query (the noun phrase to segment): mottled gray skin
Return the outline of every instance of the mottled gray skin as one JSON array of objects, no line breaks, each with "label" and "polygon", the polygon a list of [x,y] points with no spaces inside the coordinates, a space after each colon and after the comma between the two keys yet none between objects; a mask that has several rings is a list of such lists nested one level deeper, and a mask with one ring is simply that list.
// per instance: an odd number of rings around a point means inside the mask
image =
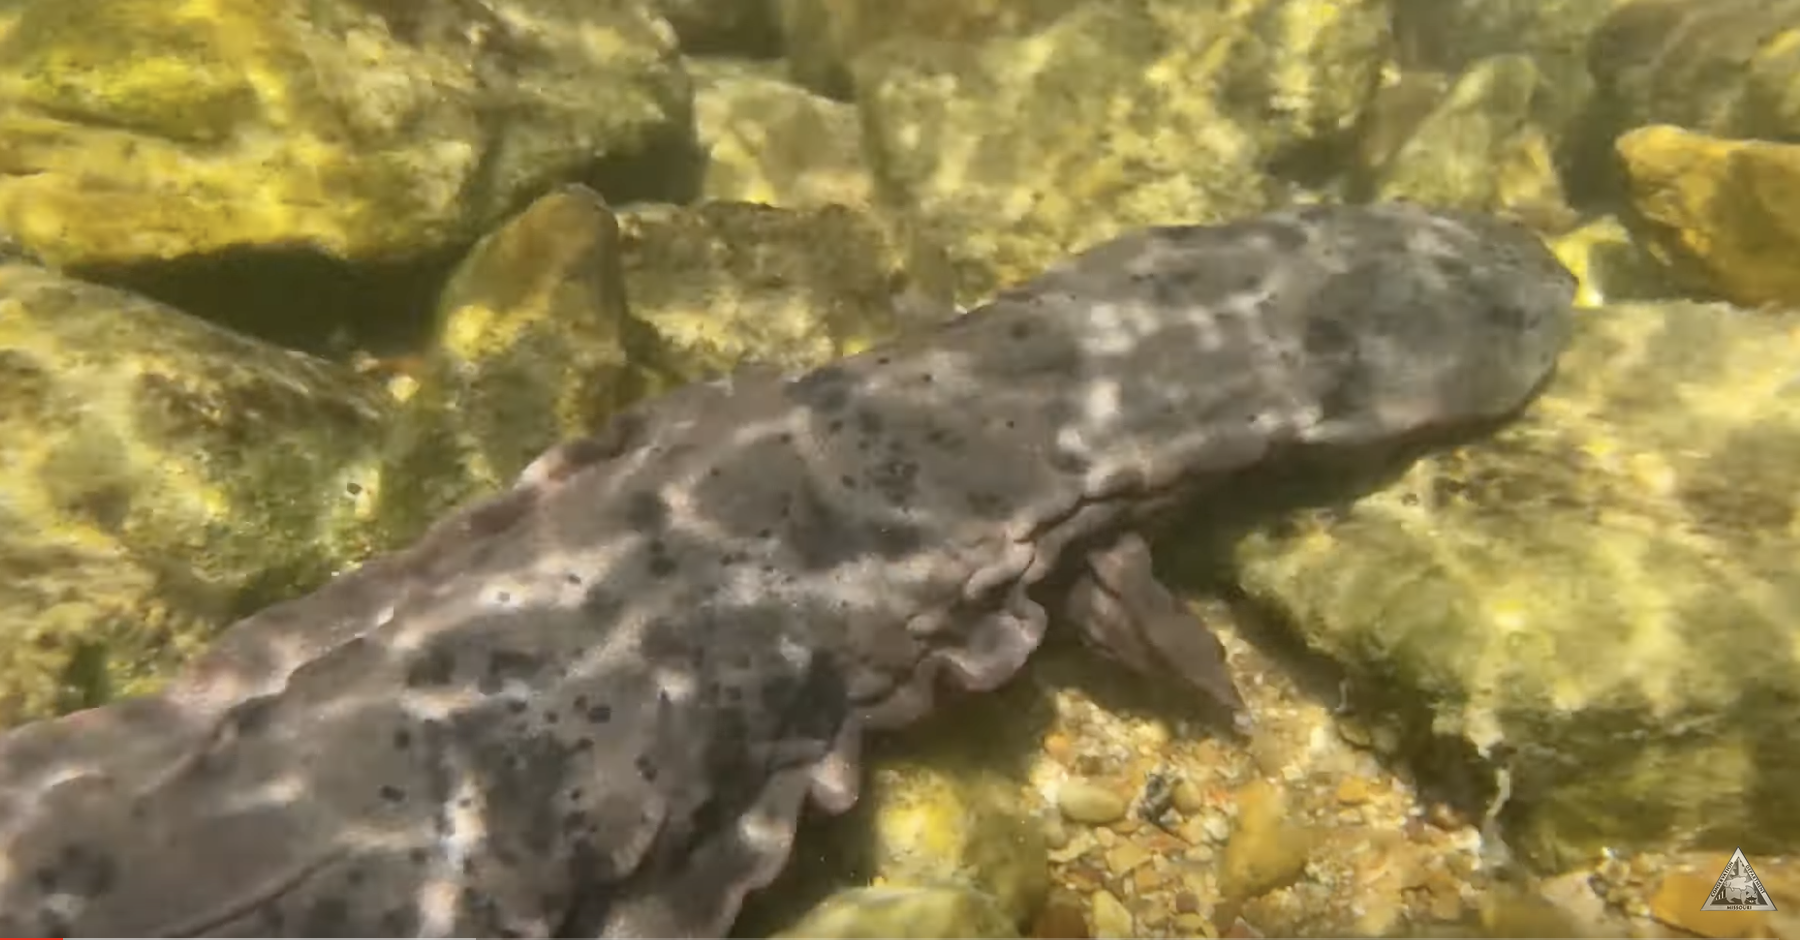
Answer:
[{"label": "mottled gray skin", "polygon": [[1240,708],[1217,644],[1152,577],[1142,531],[1184,501],[1320,448],[1353,447],[1504,416],[1521,406],[1550,371],[1568,330],[1573,280],[1531,234],[1497,222],[1393,206],[1305,209],[1222,226],[1146,230],[1094,248],[938,330],[795,377],[753,373],[680,391],[625,412],[600,435],[547,453],[512,490],[443,522],[416,546],[241,622],[166,693],[18,729],[0,740],[0,932],[9,935],[720,936],[744,897],[782,867],[806,798],[836,812],[855,800],[859,736],[918,718],[941,678],[978,691],[1006,682],[1038,644],[1051,614],[1076,613],[1088,637],[1129,663],[1172,671],[1231,708]]}]

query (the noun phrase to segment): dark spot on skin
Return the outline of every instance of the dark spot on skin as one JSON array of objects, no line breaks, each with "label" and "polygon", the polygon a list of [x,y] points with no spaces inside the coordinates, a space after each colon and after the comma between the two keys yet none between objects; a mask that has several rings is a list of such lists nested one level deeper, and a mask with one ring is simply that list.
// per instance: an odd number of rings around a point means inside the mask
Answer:
[{"label": "dark spot on skin", "polygon": [[496,534],[510,528],[527,515],[536,501],[536,493],[531,490],[514,490],[493,498],[470,510],[465,523],[467,535],[477,537]]},{"label": "dark spot on skin", "polygon": [[392,745],[397,750],[406,750],[410,748],[412,741],[412,737],[411,732],[407,729],[398,729],[393,732],[392,739]]},{"label": "dark spot on skin", "polygon": [[554,851],[559,837],[557,799],[576,774],[573,751],[558,735],[540,733],[527,735],[513,734],[505,722],[490,713],[472,710],[457,714],[455,734],[477,776],[472,790],[488,795],[485,813],[490,831],[509,835],[504,845],[491,840],[482,856],[486,863],[512,867],[523,857],[545,857]]},{"label": "dark spot on skin", "polygon": [[350,495],[354,496],[359,495],[363,492],[363,487],[359,484],[354,482],[346,483],[346,492]]},{"label": "dark spot on skin", "polygon": [[404,937],[417,935],[417,920],[413,908],[403,906],[390,909],[383,914],[380,921],[383,929],[383,935],[390,937]]},{"label": "dark spot on skin", "polygon": [[878,435],[884,430],[885,424],[884,420],[879,413],[869,408],[860,408],[856,414],[856,421],[859,431],[866,435]]},{"label": "dark spot on skin", "polygon": [[569,585],[578,586],[582,583],[582,577],[578,574],[574,572],[569,572],[565,574],[565,580]]},{"label": "dark spot on skin", "polygon": [[1337,380],[1320,398],[1319,404],[1322,420],[1330,421],[1367,411],[1368,391],[1362,368],[1351,368],[1344,371]]},{"label": "dark spot on skin", "polygon": [[854,477],[846,474],[840,476],[839,481],[842,486],[848,490],[855,490],[857,487]]},{"label": "dark spot on skin", "polygon": [[522,700],[514,699],[506,702],[506,708],[509,713],[515,715],[524,713],[529,708],[528,703]]},{"label": "dark spot on skin", "polygon": [[448,684],[453,677],[456,663],[454,654],[447,649],[440,647],[432,647],[416,658],[409,665],[405,679],[406,686],[410,688],[441,686]]},{"label": "dark spot on skin", "polygon": [[542,716],[543,723],[547,726],[553,726],[557,724],[559,720],[559,714],[554,710],[546,710]]},{"label": "dark spot on skin", "polygon": [[595,743],[591,737],[583,736],[577,739],[575,743],[575,750],[578,752],[585,752],[591,750]]},{"label": "dark spot on skin", "polygon": [[1059,472],[1071,475],[1085,473],[1092,464],[1085,456],[1059,449],[1051,451],[1047,458],[1048,465]]},{"label": "dark spot on skin", "polygon": [[595,622],[610,622],[619,613],[623,606],[618,596],[599,585],[589,587],[581,603],[581,611]]},{"label": "dark spot on skin", "polygon": [[768,714],[787,717],[787,733],[797,739],[827,742],[835,739],[849,705],[849,696],[844,677],[828,655],[816,655],[809,660],[803,673],[796,675],[783,673],[770,677],[760,688],[761,706]]},{"label": "dark spot on skin", "polygon": [[845,422],[841,419],[833,419],[827,425],[827,433],[833,435],[840,433],[843,429]]},{"label": "dark spot on skin", "polygon": [[1303,343],[1305,353],[1312,358],[1335,358],[1347,355],[1355,348],[1355,334],[1340,318],[1329,316],[1318,316],[1307,323]]},{"label": "dark spot on skin", "polygon": [[1032,334],[1031,328],[1029,324],[1023,321],[1019,321],[1011,324],[1008,329],[1008,336],[1015,341],[1021,341],[1029,338]]},{"label": "dark spot on skin", "polygon": [[832,413],[843,409],[849,403],[852,379],[851,375],[841,366],[825,366],[789,383],[786,390],[787,396],[793,401],[823,413]]},{"label": "dark spot on skin", "polygon": [[232,709],[229,719],[236,733],[241,735],[253,734],[266,728],[273,715],[276,701],[273,697],[264,697],[244,702]]},{"label": "dark spot on skin", "polygon": [[871,487],[891,505],[902,506],[911,502],[917,494],[918,463],[904,460],[889,460],[876,465],[870,472]]},{"label": "dark spot on skin", "polygon": [[319,898],[304,915],[299,926],[300,932],[307,936],[318,937],[346,936],[352,929],[349,906],[343,898],[326,895]]},{"label": "dark spot on skin", "polygon": [[925,433],[924,438],[927,444],[949,451],[960,450],[963,445],[962,441],[958,436],[943,428],[931,428]]},{"label": "dark spot on skin", "polygon": [[496,597],[497,601],[503,604],[509,604],[513,598],[509,591],[501,590],[496,592]]},{"label": "dark spot on skin", "polygon": [[1523,333],[1535,327],[1533,312],[1511,304],[1494,304],[1487,307],[1486,314],[1488,320],[1509,333]]},{"label": "dark spot on skin", "polygon": [[429,860],[429,853],[424,848],[416,847],[409,850],[408,855],[409,861],[416,866],[424,866]]},{"label": "dark spot on skin", "polygon": [[635,530],[641,532],[661,531],[667,525],[669,510],[666,501],[657,493],[646,491],[639,491],[628,497],[624,520]]},{"label": "dark spot on skin", "polygon": [[928,371],[924,373],[921,373],[920,378],[921,383],[926,384],[932,384],[935,380],[934,375]]},{"label": "dark spot on skin", "polygon": [[[1240,223],[1248,230],[1243,233],[1251,237],[1260,236],[1266,238],[1277,253],[1283,254],[1296,253],[1305,249],[1308,242],[1306,233],[1297,225],[1273,220],[1252,220]],[[1302,223],[1316,225],[1323,221],[1330,209],[1321,211],[1318,207],[1308,207],[1299,211],[1298,217]]]},{"label": "dark spot on skin", "polygon": [[562,447],[562,462],[569,473],[595,464],[618,455],[642,432],[642,416],[634,414],[624,414],[615,418],[600,434],[568,441]]},{"label": "dark spot on skin", "polygon": [[597,704],[585,710],[585,717],[594,724],[604,724],[610,721],[612,716],[612,709],[610,705],[604,704]]},{"label": "dark spot on skin", "polygon": [[384,801],[391,803],[400,803],[404,801],[406,796],[405,791],[401,788],[391,785],[382,785],[377,792]]},{"label": "dark spot on skin", "polygon": [[640,648],[641,654],[646,660],[661,664],[679,664],[698,669],[704,660],[705,649],[688,634],[686,624],[658,617],[645,626]]},{"label": "dark spot on skin", "polygon": [[916,526],[893,524],[877,525],[873,530],[872,540],[881,556],[889,558],[897,558],[919,552],[925,544],[923,533]]},{"label": "dark spot on skin", "polygon": [[510,650],[494,650],[488,654],[486,669],[478,686],[482,693],[491,695],[500,691],[510,679],[529,684],[543,669],[545,662],[542,657]]},{"label": "dark spot on skin", "polygon": [[967,503],[971,511],[979,516],[989,517],[997,515],[1006,507],[1006,501],[1000,495],[987,491],[975,491],[967,494]]}]

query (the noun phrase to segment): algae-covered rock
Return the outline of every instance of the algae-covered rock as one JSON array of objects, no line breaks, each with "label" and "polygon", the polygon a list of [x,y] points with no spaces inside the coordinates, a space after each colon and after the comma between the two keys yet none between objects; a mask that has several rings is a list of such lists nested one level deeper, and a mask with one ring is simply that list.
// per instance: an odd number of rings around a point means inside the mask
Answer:
[{"label": "algae-covered rock", "polygon": [[1087,0],[772,0],[779,10],[789,67],[799,83],[822,94],[846,100],[853,96],[855,61],[867,50],[888,41],[937,41],[962,44],[975,44],[994,39],[1026,35],[1046,27]]},{"label": "algae-covered rock", "polygon": [[143,690],[234,617],[311,586],[365,553],[364,525],[376,494],[374,460],[388,405],[380,389],[333,365],[257,343],[138,296],[62,277],[30,264],[0,262],[0,572],[0,724],[8,724]]},{"label": "algae-covered rock", "polygon": [[1422,705],[1433,733],[1462,739],[1493,762],[1514,844],[1548,865],[1609,848],[1691,845],[1768,853],[1792,849],[1800,824],[1800,677],[1795,628],[1800,597],[1800,501],[1792,481],[1800,456],[1800,322],[1791,314],[1749,313],[1721,305],[1612,306],[1586,313],[1554,384],[1521,420],[1489,440],[1425,459],[1389,488],[1348,508],[1303,514],[1290,525],[1266,528],[1239,544],[1237,558],[1243,590],[1291,624],[1310,646],[1342,662],[1397,714]]},{"label": "algae-covered rock", "polygon": [[651,325],[671,351],[669,366],[683,378],[711,377],[751,362],[787,369],[809,368],[953,314],[944,289],[912,273],[907,255],[869,215],[840,205],[795,211],[745,203],[714,202],[691,207],[648,206],[620,212],[622,263],[632,315]]},{"label": "algae-covered rock", "polygon": [[1004,283],[1020,281],[1074,250],[1136,225],[1204,222],[1255,213],[1285,194],[1264,166],[1280,155],[1354,124],[1373,92],[1385,61],[1387,12],[1382,4],[1265,0],[1242,4],[1088,4],[1028,36],[993,40],[976,46],[901,38],[874,48],[856,60],[858,97],[880,186],[918,239],[946,250],[953,266],[958,301],[972,302]]},{"label": "algae-covered rock", "polygon": [[1021,926],[1031,922],[1045,903],[1050,887],[1046,847],[1040,826],[1022,812],[1021,785],[986,767],[938,754],[935,760],[890,760],[876,763],[858,809],[839,828],[839,841],[867,839],[861,846],[873,886],[855,886],[835,891],[777,935],[795,937],[961,936],[1016,937]]},{"label": "algae-covered rock", "polygon": [[690,92],[666,28],[635,0],[380,3],[369,0],[228,0],[207,4],[164,3],[157,0],[30,0],[0,37],[0,224],[45,258],[60,264],[132,263],[242,248],[310,247],[337,258],[360,261],[421,254],[472,239],[534,189],[603,158],[620,162],[686,132]]},{"label": "algae-covered rock", "polygon": [[779,53],[782,41],[775,0],[649,0],[651,8],[673,28],[685,53],[689,55],[738,55],[771,56]]},{"label": "algae-covered rock", "polygon": [[554,189],[476,244],[440,293],[435,340],[408,390],[388,446],[384,474],[411,482],[404,490],[389,494],[379,507],[386,541],[393,545],[409,541],[440,515],[471,498],[504,488],[538,455],[559,440],[590,433],[618,408],[672,384],[661,370],[666,357],[653,330],[628,312],[617,221],[598,194],[580,185]]},{"label": "algae-covered rock", "polygon": [[1800,250],[1800,145],[1714,138],[1665,125],[1637,129],[1619,138],[1616,145],[1637,214],[1649,234],[1648,244],[1681,276],[1722,297],[1744,305],[1800,304],[1800,270],[1793,263]]},{"label": "algae-covered rock", "polygon": [[1394,9],[1402,62],[1407,66],[1458,72],[1480,60],[1499,55],[1522,54],[1530,57],[1546,77],[1545,104],[1554,123],[1574,116],[1586,101],[1592,84],[1586,65],[1589,43],[1609,12],[1627,0],[1395,0]]},{"label": "algae-covered rock", "polygon": [[1553,155],[1554,139],[1538,113],[1544,79],[1535,62],[1523,55],[1501,55],[1477,61],[1466,70],[1380,170],[1376,197],[1387,200],[1405,200],[1477,211],[1507,211],[1547,222],[1569,216]]},{"label": "algae-covered rock", "polygon": [[779,938],[995,938],[999,940],[1021,937],[1018,927],[1008,919],[991,898],[965,885],[946,884],[917,886],[872,886],[848,890],[825,900],[794,925],[773,935]]},{"label": "algae-covered rock", "polygon": [[1613,11],[1593,37],[1589,64],[1610,113],[1621,128],[1664,123],[1718,135],[1787,140],[1800,133],[1800,3],[1795,0],[1630,0]]},{"label": "algae-covered rock", "polygon": [[753,202],[789,208],[804,208],[835,204],[867,209],[874,205],[873,177],[862,152],[862,128],[854,106],[822,97],[783,78],[777,65],[731,60],[690,60],[689,67],[696,82],[695,107],[699,141],[708,154],[701,191],[708,200]]}]

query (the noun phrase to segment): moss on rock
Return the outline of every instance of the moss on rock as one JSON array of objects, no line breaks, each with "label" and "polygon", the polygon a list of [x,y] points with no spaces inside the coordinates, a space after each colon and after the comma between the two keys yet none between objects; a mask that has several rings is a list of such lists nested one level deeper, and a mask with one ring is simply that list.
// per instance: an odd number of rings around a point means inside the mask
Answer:
[{"label": "moss on rock", "polygon": [[1800,832],[1800,645],[1793,628],[1800,600],[1800,499],[1792,485],[1792,468],[1800,465],[1800,398],[1794,394],[1800,321],[1713,305],[1606,307],[1586,314],[1553,386],[1525,417],[1493,438],[1420,461],[1396,484],[1342,512],[1308,512],[1294,525],[1264,529],[1237,550],[1243,588],[1294,625],[1310,645],[1347,665],[1402,713],[1415,708],[1430,722],[1421,729],[1462,739],[1508,776],[1506,817],[1520,846],[1551,865],[1613,847],[1690,845],[1776,852]]}]

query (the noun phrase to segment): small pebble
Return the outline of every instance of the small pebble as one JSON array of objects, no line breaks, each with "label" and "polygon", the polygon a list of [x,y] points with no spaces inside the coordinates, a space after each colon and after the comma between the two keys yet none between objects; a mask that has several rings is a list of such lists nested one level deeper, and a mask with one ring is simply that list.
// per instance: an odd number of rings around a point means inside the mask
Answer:
[{"label": "small pebble", "polygon": [[1184,936],[1201,937],[1210,935],[1210,926],[1205,918],[1197,913],[1180,913],[1173,920],[1174,925]]},{"label": "small pebble", "polygon": [[1091,825],[1103,825],[1118,821],[1126,815],[1129,807],[1127,801],[1114,791],[1100,785],[1078,780],[1067,781],[1060,789],[1057,798],[1058,808],[1066,819]]},{"label": "small pebble", "polygon": [[1044,818],[1041,823],[1040,829],[1046,848],[1053,851],[1066,847],[1070,842],[1070,833],[1060,820],[1052,818]]},{"label": "small pebble", "polygon": [[1147,850],[1132,842],[1121,842],[1106,852],[1106,860],[1108,869],[1116,875],[1126,874],[1149,861],[1151,857]]},{"label": "small pebble", "polygon": [[1206,806],[1204,795],[1200,787],[1185,779],[1176,784],[1172,793],[1172,806],[1183,815],[1193,815],[1203,810]]},{"label": "small pebble", "polygon": [[1124,938],[1135,935],[1132,915],[1122,902],[1109,891],[1103,889],[1094,892],[1090,897],[1089,920],[1095,937]]},{"label": "small pebble", "polygon": [[1341,782],[1336,790],[1335,797],[1340,804],[1347,806],[1359,806],[1367,803],[1374,798],[1372,781],[1362,777],[1348,777]]},{"label": "small pebble", "polygon": [[1220,815],[1214,815],[1203,818],[1202,827],[1207,840],[1216,843],[1223,843],[1231,836],[1231,823],[1224,817]]}]

